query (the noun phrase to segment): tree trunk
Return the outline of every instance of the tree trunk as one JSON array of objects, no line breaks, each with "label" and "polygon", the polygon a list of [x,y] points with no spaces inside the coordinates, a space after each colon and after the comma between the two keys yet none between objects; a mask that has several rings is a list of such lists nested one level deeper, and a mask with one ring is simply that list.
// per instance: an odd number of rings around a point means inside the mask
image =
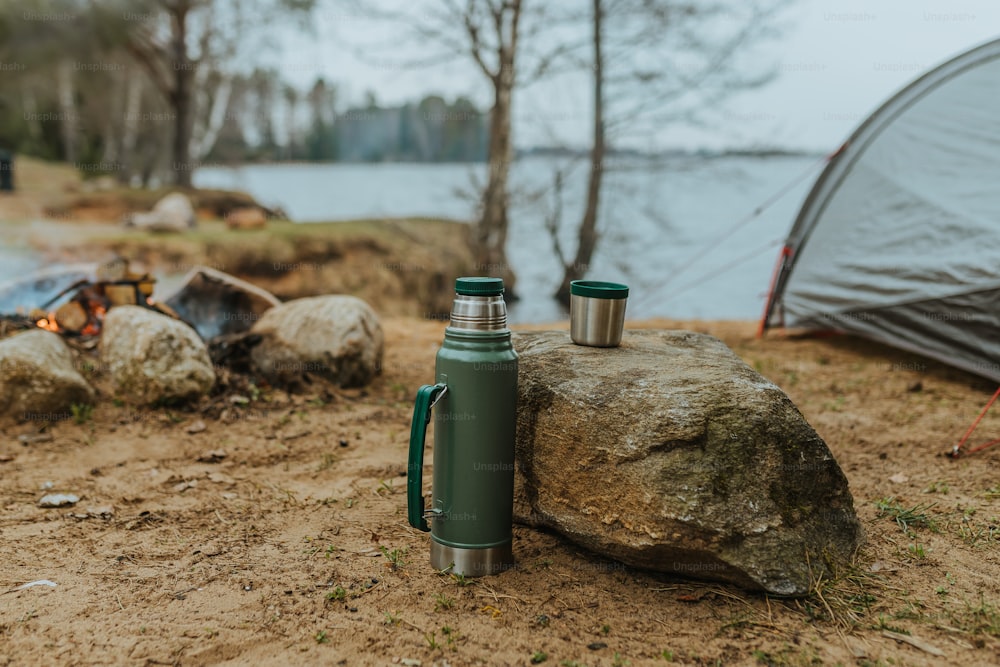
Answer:
[{"label": "tree trunk", "polygon": [[174,113],[174,133],[172,139],[172,151],[174,178],[174,185],[187,188],[191,187],[192,166],[190,158],[190,152],[192,125],[192,82],[196,65],[188,57],[186,41],[187,15],[187,6],[183,3],[177,7],[173,17],[172,43],[174,58],[173,66],[174,84],[169,96],[169,100]]},{"label": "tree trunk", "polygon": [[120,154],[120,145],[119,141],[121,134],[119,122],[123,117],[123,89],[127,83],[127,75],[122,72],[115,72],[112,77],[113,81],[108,94],[108,100],[109,112],[105,121],[101,137],[103,147],[101,161],[104,165],[112,165],[120,179],[120,169],[116,169]]},{"label": "tree trunk", "polygon": [[126,100],[120,152],[122,167],[118,173],[119,181],[124,184],[131,182],[135,159],[135,151],[141,110],[142,84],[139,74],[135,72],[129,72],[126,81]]},{"label": "tree trunk", "polygon": [[487,184],[482,196],[481,216],[473,232],[472,247],[478,274],[497,276],[504,278],[507,301],[517,300],[515,288],[516,278],[507,258],[506,245],[508,230],[508,209],[509,197],[508,188],[509,172],[513,157],[511,129],[511,114],[513,92],[515,81],[515,61],[520,13],[520,0],[515,0],[500,11],[510,11],[509,32],[504,34],[502,19],[497,21],[498,69],[490,75],[494,90],[494,103],[491,109]]},{"label": "tree trunk", "polygon": [[[37,99],[31,87],[22,83],[22,101],[24,113],[27,120],[27,128],[29,137],[35,142],[40,142],[42,135],[41,123],[38,112]],[[39,146],[33,146],[34,150],[38,150]]]},{"label": "tree trunk", "polygon": [[210,153],[226,120],[232,88],[232,77],[227,74],[223,74],[214,94],[210,96],[210,105],[205,123],[198,128],[198,132],[192,131],[192,146],[189,152],[194,159],[200,161]]},{"label": "tree trunk", "polygon": [[602,24],[603,0],[593,0],[593,102],[594,106],[593,127],[593,141],[590,157],[590,170],[588,184],[586,206],[578,232],[578,240],[577,251],[572,263],[564,267],[564,278],[553,297],[565,305],[570,303],[570,282],[583,278],[589,268],[598,241],[597,224],[606,148],[605,141],[604,114],[604,86],[602,40]]},{"label": "tree trunk", "polygon": [[57,85],[64,159],[68,162],[75,164],[78,158],[77,151],[77,143],[79,134],[74,94],[73,73],[73,63],[67,59],[59,61],[57,69]]},{"label": "tree trunk", "polygon": [[496,100],[491,110],[488,170],[488,180],[483,196],[481,217],[475,231],[475,244],[474,248],[477,270],[480,274],[503,277],[508,292],[513,292],[514,280],[506,255],[506,241],[508,229],[508,178],[512,154],[511,135],[511,90],[498,85],[496,91]]}]

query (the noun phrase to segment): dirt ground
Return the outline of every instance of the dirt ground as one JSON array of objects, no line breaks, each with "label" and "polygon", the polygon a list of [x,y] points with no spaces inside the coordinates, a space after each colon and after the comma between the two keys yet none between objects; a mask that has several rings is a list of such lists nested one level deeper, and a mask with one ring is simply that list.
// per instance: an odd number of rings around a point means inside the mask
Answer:
[{"label": "dirt ground", "polygon": [[[495,577],[464,581],[434,572],[428,563],[428,536],[406,525],[405,468],[411,401],[417,387],[431,378],[442,322],[389,317],[384,374],[365,390],[335,390],[319,385],[302,395],[252,388],[235,400],[231,391],[186,409],[135,409],[104,396],[92,413],[52,425],[6,424],[0,438],[0,665],[197,665],[202,664],[343,665],[636,665],[672,663],[694,665],[996,665],[1000,659],[1000,446],[954,461],[942,455],[961,435],[995,388],[988,382],[905,353],[850,338],[755,337],[752,323],[629,323],[630,327],[688,328],[718,335],[751,365],[784,389],[829,445],[846,474],[869,539],[854,564],[801,600],[786,600],[632,569],[594,556],[554,534],[515,526],[516,569]],[[76,506],[43,510],[36,503],[48,488],[80,495]],[[985,418],[974,441],[998,436],[1000,409]],[[56,583],[17,590],[22,584],[44,579]]]},{"label": "dirt ground", "polygon": [[[405,472],[411,402],[417,386],[430,380],[443,322],[391,316],[383,319],[387,343],[383,374],[367,389],[344,391],[317,384],[301,395],[248,386],[239,378],[209,399],[182,409],[135,408],[114,400],[103,377],[92,378],[103,394],[93,411],[59,423],[0,423],[0,665],[236,665],[649,665],[996,665],[1000,659],[1000,445],[955,461],[942,455],[957,441],[995,389],[992,383],[930,361],[854,338],[754,337],[753,323],[644,321],[628,327],[686,328],[718,335],[752,366],[783,388],[832,449],[848,478],[868,540],[853,563],[803,599],[788,600],[632,569],[596,556],[551,533],[515,525],[516,569],[492,578],[459,580],[430,569],[428,536],[407,526]],[[80,176],[72,168],[20,159],[19,194],[0,197],[3,242],[31,246],[37,237],[76,239],[47,231],[59,220],[89,230],[73,216],[40,222],[46,211],[81,192]],[[36,503],[44,494],[60,490],[80,496],[76,506],[42,510]],[[1000,406],[981,423],[973,442],[1000,437]],[[19,589],[41,579],[55,584]],[[430,489],[430,455],[424,489]]]}]

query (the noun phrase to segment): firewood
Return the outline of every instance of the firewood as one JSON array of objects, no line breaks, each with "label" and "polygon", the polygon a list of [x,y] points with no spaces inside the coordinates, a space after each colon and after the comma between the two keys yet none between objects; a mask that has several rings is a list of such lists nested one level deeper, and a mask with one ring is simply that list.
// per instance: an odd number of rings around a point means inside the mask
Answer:
[{"label": "firewood", "polygon": [[78,333],[86,327],[89,319],[89,315],[83,305],[76,301],[70,301],[58,308],[55,313],[55,319],[60,328],[71,332]]},{"label": "firewood", "polygon": [[114,282],[124,280],[129,273],[129,264],[128,260],[122,257],[116,257],[110,261],[100,264],[96,271],[96,277],[99,282]]},{"label": "firewood", "polygon": [[134,284],[106,284],[104,287],[104,293],[111,306],[128,305],[133,305],[137,304],[136,289]]},{"label": "firewood", "polygon": [[153,302],[148,304],[148,307],[174,319],[183,320],[176,311],[165,303],[161,302]]}]

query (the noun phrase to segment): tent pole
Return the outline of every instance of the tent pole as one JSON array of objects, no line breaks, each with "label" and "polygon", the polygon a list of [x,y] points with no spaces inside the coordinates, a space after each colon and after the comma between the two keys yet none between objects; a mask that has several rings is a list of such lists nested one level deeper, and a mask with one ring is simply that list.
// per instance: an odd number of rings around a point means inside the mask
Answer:
[{"label": "tent pole", "polygon": [[782,274],[786,265],[787,258],[791,256],[791,249],[789,245],[784,245],[780,253],[773,272],[769,286],[765,307],[762,317],[759,324],[756,336],[759,340],[763,336],[767,328],[767,321],[769,317],[773,302],[775,289],[780,275]]}]

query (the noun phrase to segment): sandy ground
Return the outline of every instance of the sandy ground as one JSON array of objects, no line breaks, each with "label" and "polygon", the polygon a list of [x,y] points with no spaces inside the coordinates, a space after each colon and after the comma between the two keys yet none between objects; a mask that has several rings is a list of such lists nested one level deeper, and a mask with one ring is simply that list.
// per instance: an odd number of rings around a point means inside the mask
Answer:
[{"label": "sandy ground", "polygon": [[[673,663],[707,665],[995,665],[1000,659],[1000,446],[955,462],[941,455],[964,431],[994,389],[990,383],[905,353],[850,338],[755,338],[752,323],[642,323],[650,327],[689,328],[719,335],[752,366],[786,390],[833,451],[848,477],[868,539],[855,564],[802,600],[784,600],[628,568],[594,556],[554,534],[515,526],[516,569],[495,577],[463,581],[436,573],[428,565],[428,536],[407,526],[405,518],[405,465],[412,395],[431,375],[443,324],[413,319],[387,319],[385,373],[366,390],[334,390],[319,385],[297,397],[273,390],[248,391],[249,404],[232,403],[229,391],[188,409],[137,409],[102,400],[91,415],[51,425],[40,440],[24,445],[17,436],[38,434],[38,424],[7,424],[0,438],[0,665],[403,664],[444,665],[636,665]],[[82,497],[72,508],[42,509],[36,503],[48,487]],[[1000,408],[981,424],[977,442],[1000,432]],[[58,585],[16,590],[21,584],[43,579]]]}]

